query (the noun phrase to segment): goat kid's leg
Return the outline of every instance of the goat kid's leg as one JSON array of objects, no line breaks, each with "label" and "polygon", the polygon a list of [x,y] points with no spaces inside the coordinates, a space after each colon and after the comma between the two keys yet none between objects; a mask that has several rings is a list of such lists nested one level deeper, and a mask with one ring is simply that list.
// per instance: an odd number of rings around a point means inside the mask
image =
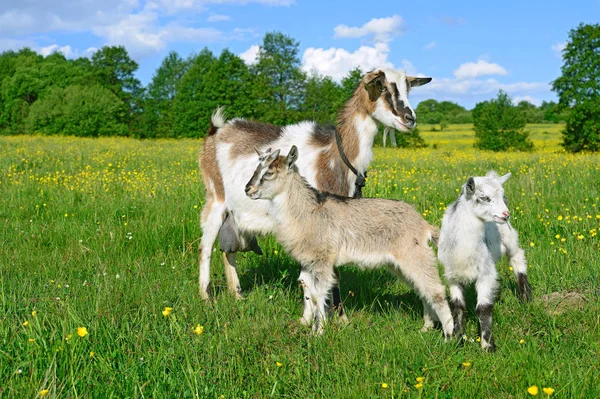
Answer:
[{"label": "goat kid's leg", "polygon": [[348,321],[345,311],[344,306],[341,299],[340,286],[340,274],[338,269],[335,269],[336,282],[332,289],[332,307],[334,311],[336,311],[340,321],[344,323]]},{"label": "goat kid's leg", "polygon": [[503,250],[505,251],[517,280],[517,290],[521,301],[531,301],[531,287],[528,281],[527,274],[527,263],[524,250],[519,247],[518,232],[508,223],[497,226],[501,234]]},{"label": "goat kid's leg", "polygon": [[202,299],[206,300],[209,299],[210,265],[212,249],[218,233],[223,221],[223,216],[225,211],[225,207],[224,203],[209,199],[202,210],[201,221],[202,235],[199,250],[199,293]]},{"label": "goat kid's leg", "polygon": [[480,326],[481,348],[489,352],[495,352],[496,347],[491,328],[492,322],[493,304],[496,291],[498,287],[497,276],[494,274],[480,279],[476,282],[477,302],[476,312],[479,319]]},{"label": "goat kid's leg", "polygon": [[436,321],[439,321],[435,312],[426,300],[422,298],[424,324],[420,332],[425,332],[431,329],[433,329]]},{"label": "goat kid's leg", "polygon": [[320,266],[317,266],[315,271],[313,273],[313,279],[315,291],[313,297],[313,301],[315,308],[315,323],[313,326],[313,331],[317,334],[322,334],[327,320],[326,305],[326,300],[336,280],[333,265],[324,264]]},{"label": "goat kid's leg", "polygon": [[238,299],[244,299],[242,294],[236,267],[236,258],[237,252],[223,252],[223,260],[226,277],[229,291]]},{"label": "goat kid's leg", "polygon": [[299,321],[303,325],[307,326],[311,325],[314,319],[315,314],[314,303],[312,297],[315,290],[314,284],[313,277],[312,273],[308,271],[303,269],[300,274],[299,280],[300,284],[303,289],[303,301],[304,307],[303,314]]},{"label": "goat kid's leg", "polygon": [[465,328],[465,322],[466,304],[464,290],[463,286],[459,284],[455,283],[450,283],[450,303],[452,310],[452,314],[454,322],[454,335],[459,338],[463,339]]}]

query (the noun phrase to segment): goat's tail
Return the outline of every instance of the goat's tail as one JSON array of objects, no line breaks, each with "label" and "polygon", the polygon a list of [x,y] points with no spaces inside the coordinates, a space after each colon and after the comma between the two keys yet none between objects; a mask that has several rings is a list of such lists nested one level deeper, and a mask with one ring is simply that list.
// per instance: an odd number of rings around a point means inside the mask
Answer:
[{"label": "goat's tail", "polygon": [[211,122],[208,131],[207,136],[211,136],[215,134],[218,130],[224,126],[226,122],[226,118],[224,112],[224,107],[222,106],[217,108],[211,117]]},{"label": "goat's tail", "polygon": [[438,243],[440,235],[440,229],[435,226],[430,225],[429,237],[428,237],[430,242],[431,241],[434,245],[438,246]]}]

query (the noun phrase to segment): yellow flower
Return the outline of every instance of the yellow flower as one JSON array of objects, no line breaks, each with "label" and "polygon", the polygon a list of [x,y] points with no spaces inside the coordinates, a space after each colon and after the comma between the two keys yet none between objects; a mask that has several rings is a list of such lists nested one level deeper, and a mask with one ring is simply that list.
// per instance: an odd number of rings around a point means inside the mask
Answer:
[{"label": "yellow flower", "polygon": [[32,343],[36,341],[34,340],[36,339],[30,338],[29,337],[28,342]]},{"label": "yellow flower", "polygon": [[584,239],[584,235],[581,234],[577,236],[577,239],[580,240]]},{"label": "yellow flower", "polygon": [[509,271],[513,271],[513,267],[509,267]]},{"label": "yellow flower", "polygon": [[95,352],[91,351],[90,354],[90,358],[93,358],[95,356]]},{"label": "yellow flower", "polygon": [[49,391],[48,389],[44,389],[40,391],[39,394],[42,397],[46,396],[47,394],[48,396]]},{"label": "yellow flower", "polygon": [[68,341],[72,338],[72,334],[69,333],[65,338],[66,341]]},{"label": "yellow flower", "polygon": [[476,340],[478,343],[481,342],[481,338],[478,336],[476,339]]},{"label": "yellow flower", "polygon": [[556,218],[560,221],[563,220],[563,216],[561,215],[560,215]]},{"label": "yellow flower", "polygon": [[283,364],[279,362],[276,362],[277,367],[282,367]]},{"label": "yellow flower", "polygon": [[539,391],[538,387],[534,385],[535,386],[530,386],[527,390],[527,391],[530,395],[535,396],[537,395]]},{"label": "yellow flower", "polygon": [[23,321],[23,326],[28,326],[29,324],[28,320],[27,322],[26,320],[24,323]]},{"label": "yellow flower", "polygon": [[77,335],[81,337],[85,337],[88,333],[87,328],[85,327],[78,327],[77,330]]},{"label": "yellow flower", "polygon": [[555,238],[558,239],[561,237],[560,234],[556,234]]},{"label": "yellow flower", "polygon": [[525,342],[524,339],[522,339],[518,342],[521,344],[523,344]]},{"label": "yellow flower", "polygon": [[173,309],[174,308],[169,307],[165,307],[163,311],[162,312],[163,316],[166,317],[170,315]]},{"label": "yellow flower", "polygon": [[543,387],[543,392],[549,396],[553,394],[556,391],[553,388],[549,387],[545,387],[544,389]]},{"label": "yellow flower", "polygon": [[418,389],[422,388],[423,384],[422,383],[418,383],[413,386]]},{"label": "yellow flower", "polygon": [[530,247],[534,247],[535,245],[535,243],[534,242],[530,242],[529,246],[530,244]]},{"label": "yellow flower", "polygon": [[387,383],[382,383],[381,386],[381,388],[386,389],[389,387]]},{"label": "yellow flower", "polygon": [[201,335],[203,333],[204,329],[204,327],[198,324],[195,328],[194,331],[195,334],[197,335]]},{"label": "yellow flower", "polygon": [[471,366],[471,363],[469,362],[463,362],[462,365],[463,367],[467,368]]},{"label": "yellow flower", "polygon": [[37,316],[37,311],[35,310],[33,310],[31,314],[34,318],[35,317]]},{"label": "yellow flower", "polygon": [[422,383],[425,379],[425,377],[417,377],[416,380],[417,382]]},{"label": "yellow flower", "polygon": [[274,250],[274,255],[278,255],[278,250]]}]

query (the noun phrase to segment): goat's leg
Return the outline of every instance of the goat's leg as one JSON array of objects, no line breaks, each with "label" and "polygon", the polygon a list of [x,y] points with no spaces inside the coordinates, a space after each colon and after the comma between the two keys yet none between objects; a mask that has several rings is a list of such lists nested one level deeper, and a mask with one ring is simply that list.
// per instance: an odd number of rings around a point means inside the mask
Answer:
[{"label": "goat's leg", "polygon": [[450,282],[450,303],[452,310],[452,314],[454,321],[454,335],[462,339],[465,329],[465,322],[466,304],[464,290],[463,286],[457,283]]},{"label": "goat's leg", "polygon": [[436,321],[440,321],[439,320],[435,312],[429,304],[425,299],[422,299],[424,324],[421,330],[423,332],[425,332],[433,328]]},{"label": "goat's leg", "polygon": [[312,273],[308,271],[303,269],[300,274],[299,280],[300,284],[303,289],[303,302],[304,306],[303,315],[300,319],[299,322],[304,325],[309,326],[313,322],[315,313],[314,304],[312,296],[315,291],[313,277]]},{"label": "goat's leg", "polygon": [[318,334],[322,333],[327,320],[327,316],[325,306],[327,297],[336,281],[335,273],[332,264],[323,263],[314,267],[313,276],[314,287],[315,291],[313,297],[314,304],[316,308],[315,311],[315,323],[313,327],[313,331]]},{"label": "goat's leg", "polygon": [[206,300],[209,298],[210,268],[211,255],[213,246],[222,223],[226,205],[211,198],[207,202],[202,210],[201,221],[202,235],[199,248],[199,293],[202,298]]},{"label": "goat's leg", "polygon": [[342,300],[341,301],[340,284],[340,274],[338,269],[335,269],[336,278],[336,282],[332,289],[332,307],[334,311],[336,311],[340,321],[347,322],[347,318]]},{"label": "goat's leg", "polygon": [[492,320],[493,305],[496,291],[498,287],[497,277],[495,273],[479,278],[476,283],[477,299],[477,303],[476,312],[479,319],[480,327],[481,347],[488,352],[493,352],[496,348],[491,328]]},{"label": "goat's leg", "polygon": [[528,281],[527,274],[527,263],[523,249],[519,247],[517,231],[508,223],[499,226],[502,239],[502,243],[504,247],[511,266],[517,280],[517,288],[519,297],[523,301],[531,301],[531,287]]},{"label": "goat's leg", "polygon": [[242,294],[236,267],[236,258],[237,252],[223,252],[223,260],[229,291],[238,299],[244,299]]}]

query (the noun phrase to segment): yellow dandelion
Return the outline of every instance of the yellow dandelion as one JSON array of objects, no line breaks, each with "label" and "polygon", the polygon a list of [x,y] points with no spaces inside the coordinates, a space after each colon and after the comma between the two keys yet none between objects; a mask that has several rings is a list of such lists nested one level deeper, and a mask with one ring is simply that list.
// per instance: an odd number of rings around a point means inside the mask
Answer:
[{"label": "yellow dandelion", "polygon": [[37,316],[37,311],[35,310],[33,310],[31,314],[34,318],[35,317]]},{"label": "yellow dandelion", "polygon": [[555,391],[553,388],[549,387],[546,387],[542,389],[544,393],[548,395],[548,396],[552,395]]},{"label": "yellow dandelion", "polygon": [[85,327],[78,327],[77,330],[77,335],[81,337],[85,337],[88,333],[87,328]]},{"label": "yellow dandelion", "polygon": [[69,333],[65,338],[66,341],[68,341],[72,338],[72,334]]},{"label": "yellow dandelion", "polygon": [[278,255],[278,250],[274,250],[274,255]]},{"label": "yellow dandelion", "polygon": [[195,327],[194,332],[197,335],[201,335],[203,333],[204,329],[204,327],[199,324]]},{"label": "yellow dandelion", "polygon": [[509,269],[509,271],[513,271],[513,267],[510,266]]},{"label": "yellow dandelion", "polygon": [[562,239],[561,237],[561,242],[565,242],[566,240],[567,239],[563,237]]},{"label": "yellow dandelion", "polygon": [[478,336],[476,339],[476,340],[478,343],[481,342],[481,337]]},{"label": "yellow dandelion", "polygon": [[581,234],[577,236],[578,241],[579,240],[583,240],[584,239],[584,235]]},{"label": "yellow dandelion", "polygon": [[30,338],[29,337],[28,342],[32,343],[36,341],[34,340],[36,339]]},{"label": "yellow dandelion", "polygon": [[173,309],[174,308],[169,307],[165,307],[163,311],[162,310],[162,315],[165,317],[169,316],[171,313]]},{"label": "yellow dandelion", "polygon": [[382,383],[381,386],[381,388],[386,389],[389,387],[387,383]]},{"label": "yellow dandelion", "polygon": [[416,380],[417,382],[422,383],[425,379],[425,377],[417,377]]},{"label": "yellow dandelion", "polygon": [[555,237],[557,239],[559,239],[561,237],[560,234],[556,234]]},{"label": "yellow dandelion", "polygon": [[90,354],[90,358],[93,358],[95,356],[95,352],[93,351],[91,351]]},{"label": "yellow dandelion", "polygon": [[538,395],[539,391],[538,387],[534,385],[528,388],[527,391],[530,395],[534,396]]},{"label": "yellow dandelion", "polygon": [[28,326],[29,324],[28,320],[27,322],[26,320],[25,323],[24,321],[22,325],[24,326]]},{"label": "yellow dandelion", "polygon": [[530,247],[534,247],[535,245],[535,243],[534,242],[530,242],[529,246],[530,244]]},{"label": "yellow dandelion", "polygon": [[413,386],[418,389],[422,388],[423,384],[422,383],[418,383]]},{"label": "yellow dandelion", "polygon": [[46,396],[47,394],[48,396],[49,391],[48,389],[44,389],[40,391],[39,394],[42,397]]},{"label": "yellow dandelion", "polygon": [[526,341],[524,339],[520,339],[519,344],[522,344]]},{"label": "yellow dandelion", "polygon": [[471,362],[463,362],[462,365],[463,367],[467,368],[471,366]]},{"label": "yellow dandelion", "polygon": [[284,365],[282,363],[278,362],[276,362],[276,366],[278,367],[282,367]]},{"label": "yellow dandelion", "polygon": [[560,221],[563,220],[563,216],[561,215],[560,215],[556,218]]}]

